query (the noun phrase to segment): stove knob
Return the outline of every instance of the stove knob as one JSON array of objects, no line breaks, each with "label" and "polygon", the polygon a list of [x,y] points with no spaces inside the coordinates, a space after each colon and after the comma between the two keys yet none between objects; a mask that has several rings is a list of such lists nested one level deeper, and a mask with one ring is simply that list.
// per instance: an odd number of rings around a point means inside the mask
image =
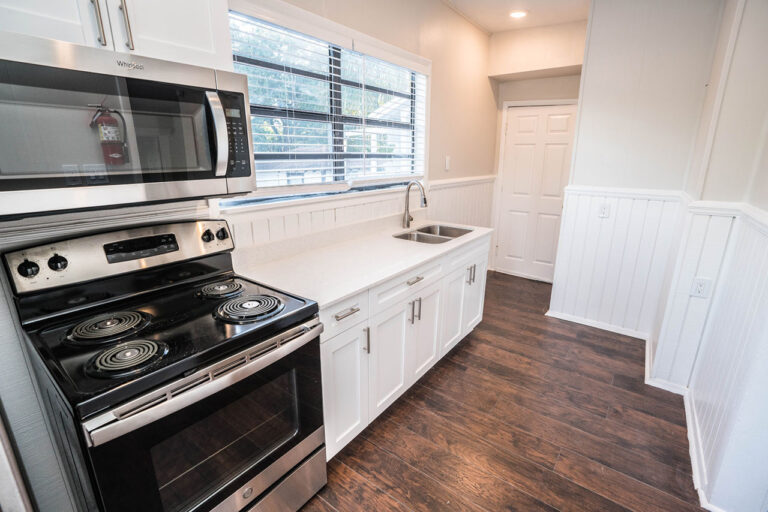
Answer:
[{"label": "stove knob", "polygon": [[213,232],[209,229],[208,229],[202,234],[201,238],[203,241],[207,243],[212,241],[213,239],[214,241],[214,236]]},{"label": "stove knob", "polygon": [[225,228],[221,228],[221,229],[217,231],[216,236],[219,240],[224,240],[228,238],[230,236]]},{"label": "stove knob", "polygon": [[31,278],[38,274],[40,269],[38,264],[34,262],[25,259],[23,262],[18,265],[17,270],[20,275],[26,278]]},{"label": "stove knob", "polygon": [[68,260],[64,257],[55,253],[48,261],[48,267],[55,271],[60,271],[66,269],[68,265]]}]

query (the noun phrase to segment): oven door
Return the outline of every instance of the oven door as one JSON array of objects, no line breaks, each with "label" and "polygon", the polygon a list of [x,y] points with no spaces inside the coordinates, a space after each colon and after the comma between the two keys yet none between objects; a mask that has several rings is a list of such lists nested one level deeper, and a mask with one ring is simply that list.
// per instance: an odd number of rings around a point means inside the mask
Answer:
[{"label": "oven door", "polygon": [[[89,48],[67,48],[66,58],[52,66],[0,59],[0,218],[49,211],[79,209],[221,195],[249,190],[252,179],[246,78],[240,75],[146,59],[135,58],[113,75],[114,62],[94,64],[93,59],[104,60],[103,51],[94,57]],[[179,76],[186,77],[187,83],[170,82]],[[166,80],[158,70],[168,68]],[[106,72],[90,71],[103,68]]]},{"label": "oven door", "polygon": [[[159,510],[170,512],[210,509],[226,501],[236,504],[237,510],[254,501],[285,474],[320,448],[324,444],[319,345],[321,326],[315,319],[314,325],[304,324],[279,337],[269,340],[88,422],[84,425],[96,490],[105,511]],[[101,428],[93,426],[113,418]]]}]

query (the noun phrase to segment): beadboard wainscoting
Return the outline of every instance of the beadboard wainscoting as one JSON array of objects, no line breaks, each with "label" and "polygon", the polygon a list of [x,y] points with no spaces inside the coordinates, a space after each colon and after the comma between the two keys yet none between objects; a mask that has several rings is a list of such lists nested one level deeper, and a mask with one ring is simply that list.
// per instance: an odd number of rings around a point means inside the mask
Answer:
[{"label": "beadboard wainscoting", "polygon": [[[658,338],[648,342],[656,348],[649,354],[652,358],[649,384],[682,393],[688,385],[705,326],[705,322],[713,301],[713,292],[720,277],[724,257],[738,211],[731,208],[709,208],[703,203],[691,203],[689,209],[678,255]],[[695,289],[695,280],[703,280],[703,292],[698,294]]]},{"label": "beadboard wainscoting", "polygon": [[[718,279],[712,291],[712,302],[708,313],[697,320],[704,328],[685,399],[694,477],[703,505],[710,510],[765,510],[768,487],[768,410],[765,406],[765,391],[768,387],[768,249],[768,213],[744,205],[734,216]],[[730,207],[724,207],[721,215],[727,217]]]},{"label": "beadboard wainscoting", "polygon": [[662,296],[667,270],[677,247],[682,226],[682,214],[685,198],[683,192],[576,186],[568,186],[566,190],[561,232],[559,240],[549,316],[576,322],[643,339],[648,339],[658,312],[658,302]]},{"label": "beadboard wainscoting", "polygon": [[[402,213],[404,209],[404,191],[400,189],[393,191],[388,190],[338,196],[329,196],[310,201],[292,201],[254,205],[222,211],[222,216],[231,223],[237,248],[263,245],[374,220]],[[494,176],[473,177],[433,181],[428,184],[428,218],[433,220],[483,226],[490,226]],[[410,206],[413,211],[419,208],[419,190],[412,189],[410,196]]]}]

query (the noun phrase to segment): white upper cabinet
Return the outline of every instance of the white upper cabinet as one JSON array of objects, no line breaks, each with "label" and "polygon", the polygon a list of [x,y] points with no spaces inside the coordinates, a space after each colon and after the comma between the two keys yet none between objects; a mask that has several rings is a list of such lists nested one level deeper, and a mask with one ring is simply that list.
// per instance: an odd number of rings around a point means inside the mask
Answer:
[{"label": "white upper cabinet", "polygon": [[232,54],[229,28],[227,0],[28,0],[21,2],[14,0],[0,0],[0,30],[73,43],[113,51],[232,71]]},{"label": "white upper cabinet", "polygon": [[115,50],[143,56],[202,66],[228,70],[232,70],[232,52],[229,31],[227,0],[106,0],[113,36]]},{"label": "white upper cabinet", "polygon": [[[0,0],[0,30],[25,34],[38,37],[58,40],[86,46],[113,48],[106,10],[105,0],[92,1],[88,0],[27,0],[23,1],[13,0]],[[104,36],[101,41],[99,39],[103,29]],[[103,23],[99,24],[99,12]]]}]

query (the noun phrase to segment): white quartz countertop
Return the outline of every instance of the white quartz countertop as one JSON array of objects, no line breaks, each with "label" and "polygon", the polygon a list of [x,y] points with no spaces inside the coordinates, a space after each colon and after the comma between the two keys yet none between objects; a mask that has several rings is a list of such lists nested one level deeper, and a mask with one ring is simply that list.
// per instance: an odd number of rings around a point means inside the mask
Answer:
[{"label": "white quartz countertop", "polygon": [[266,261],[249,258],[249,248],[236,249],[233,253],[234,269],[238,274],[269,286],[316,301],[322,310],[357,293],[381,283],[399,274],[426,262],[435,259],[484,237],[489,237],[493,229],[441,222],[438,224],[469,228],[471,232],[442,244],[430,244],[393,238],[393,235],[428,225],[437,224],[437,222],[427,220],[413,223],[410,229],[400,227],[379,229],[374,233],[303,251],[297,254]]}]

